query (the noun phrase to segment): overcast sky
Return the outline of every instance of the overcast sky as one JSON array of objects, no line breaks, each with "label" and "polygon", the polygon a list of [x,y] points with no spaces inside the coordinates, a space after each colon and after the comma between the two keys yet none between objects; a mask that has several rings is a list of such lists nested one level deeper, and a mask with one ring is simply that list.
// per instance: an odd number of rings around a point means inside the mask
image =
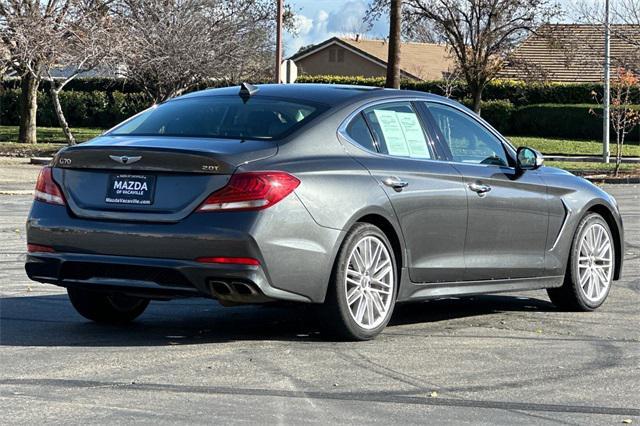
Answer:
[{"label": "overcast sky", "polygon": [[[384,19],[374,24],[373,28],[367,32],[367,26],[363,21],[369,0],[285,0],[286,4],[290,6],[296,15],[298,30],[298,35],[286,34],[285,39],[285,54],[289,56],[295,53],[300,47],[321,42],[332,36],[359,33],[364,33],[371,38],[385,38],[388,34],[388,20]],[[575,0],[559,0],[566,10],[571,10],[571,5]]]}]

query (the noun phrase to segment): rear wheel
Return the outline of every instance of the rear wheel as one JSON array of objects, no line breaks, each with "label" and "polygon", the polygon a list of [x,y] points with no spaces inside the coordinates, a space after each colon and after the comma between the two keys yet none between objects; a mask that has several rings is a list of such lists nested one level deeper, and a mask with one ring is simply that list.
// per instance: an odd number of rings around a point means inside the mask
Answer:
[{"label": "rear wheel", "polygon": [[347,235],[339,252],[333,272],[325,303],[322,307],[324,319],[323,325],[328,333],[342,339],[353,340],[368,340],[378,335],[388,323],[394,309],[397,287],[396,261],[389,241],[383,232],[373,224],[359,223],[352,228]]},{"label": "rear wheel", "polygon": [[552,302],[561,309],[585,311],[591,311],[603,304],[610,290],[613,277],[615,261],[615,254],[611,232],[607,223],[599,214],[590,213],[579,224],[572,244],[569,262],[563,287],[548,289],[548,294]]},{"label": "rear wheel", "polygon": [[88,319],[96,322],[116,324],[123,324],[132,321],[144,312],[149,303],[149,300],[115,293],[113,294],[94,292],[81,289],[67,288],[69,298],[73,306],[79,314]]}]

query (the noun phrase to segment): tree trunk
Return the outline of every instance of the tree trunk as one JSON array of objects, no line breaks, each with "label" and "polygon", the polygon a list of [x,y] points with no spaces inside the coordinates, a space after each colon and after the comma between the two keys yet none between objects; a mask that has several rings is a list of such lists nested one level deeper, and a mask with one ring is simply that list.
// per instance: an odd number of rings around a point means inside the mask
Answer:
[{"label": "tree trunk", "polygon": [[401,38],[401,14],[402,0],[391,0],[390,7],[390,26],[389,35],[388,58],[387,64],[386,87],[400,89],[400,60]]},{"label": "tree trunk", "polygon": [[622,157],[623,151],[622,153],[624,142],[624,132],[622,136],[621,137],[618,133],[617,138],[617,146],[616,159],[616,163],[614,171],[614,176],[618,178],[619,172],[619,171],[622,161]]},{"label": "tree trunk", "polygon": [[473,111],[479,115],[481,115],[481,110],[482,92],[482,88],[474,86],[471,86],[471,93],[473,101]]},{"label": "tree trunk", "polygon": [[19,114],[20,114],[18,143],[24,143],[33,144],[37,143],[36,132],[37,95],[39,81],[29,73],[25,73],[21,78],[21,88]]},{"label": "tree trunk", "polygon": [[55,88],[55,84],[52,80],[50,83],[50,93],[54,110],[58,120],[59,124],[62,129],[68,144],[69,145],[76,145],[76,140],[72,134],[68,124],[66,120],[60,103],[59,96],[59,90]]}]

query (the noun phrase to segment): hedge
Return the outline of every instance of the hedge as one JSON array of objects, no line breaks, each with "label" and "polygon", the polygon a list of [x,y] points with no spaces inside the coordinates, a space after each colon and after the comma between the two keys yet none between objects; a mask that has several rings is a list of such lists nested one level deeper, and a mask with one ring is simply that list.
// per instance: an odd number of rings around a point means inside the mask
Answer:
[{"label": "hedge", "polygon": [[[586,104],[568,105],[546,104],[537,104],[520,107],[514,110],[509,120],[509,126],[505,132],[512,135],[526,135],[548,137],[557,137],[575,139],[602,139],[602,121],[603,111],[602,107]],[[640,126],[636,126],[626,139],[629,144],[640,144]],[[631,107],[640,111],[640,105],[635,105]],[[615,135],[612,128],[611,137],[614,141]]]},{"label": "hedge", "polygon": [[[602,134],[602,108],[591,104],[538,104],[518,106],[507,100],[493,100],[482,102],[482,117],[504,134],[549,137],[559,137],[571,139],[600,139]],[[70,125],[74,127],[89,127],[108,128],[147,107],[149,103],[141,93],[131,93],[95,91],[88,92],[74,91],[63,91],[60,96],[63,109]],[[9,89],[0,94],[0,125],[18,125],[18,104],[19,90]],[[38,100],[38,126],[58,126],[48,93],[40,92]],[[640,144],[640,128],[636,128],[628,137],[629,143]],[[468,105],[469,101],[463,100]]]},{"label": "hedge", "polygon": [[[593,103],[593,92],[601,94],[603,90],[603,85],[599,83],[559,83],[555,82],[543,83],[526,83],[521,81],[507,80],[496,80],[489,83],[483,93],[483,98],[489,100],[507,100],[517,106],[542,103],[575,104]],[[386,80],[382,77],[319,76],[301,75],[296,82],[304,83],[347,84],[383,87]],[[403,80],[400,85],[404,89],[420,91],[443,95],[443,81],[425,81]],[[453,98],[462,99],[467,95],[467,88],[463,85],[453,92]],[[640,103],[640,89],[632,91],[632,104]]]},{"label": "hedge", "polygon": [[[91,127],[108,128],[131,116],[149,106],[148,100],[140,93],[124,93],[117,91],[112,92],[96,91],[85,92],[71,91],[61,91],[60,96],[60,101],[67,120],[72,127]],[[0,96],[0,125],[17,125],[19,121],[18,112],[20,90],[10,89],[3,92]],[[40,92],[38,96],[37,124],[41,126],[58,126],[58,121],[53,109],[50,96],[47,92]]]},{"label": "hedge", "polygon": [[[552,103],[563,104],[582,104],[593,103],[593,92],[602,94],[603,86],[599,83],[526,83],[521,81],[507,80],[495,80],[488,84],[483,94],[483,98],[487,100],[508,100],[515,106]],[[114,92],[133,93],[142,91],[136,85],[121,79],[97,78],[76,78],[66,86],[66,90],[84,92],[102,91],[110,93]],[[385,82],[384,77],[373,77],[369,78],[344,76],[315,76],[301,75],[296,82],[303,83],[320,83],[365,85],[383,87]],[[439,81],[426,81],[402,80],[403,89],[415,90],[441,94],[443,82]],[[10,78],[2,81],[0,87],[9,90],[19,88],[19,78]],[[453,98],[462,99],[467,95],[467,89],[463,86],[454,91]],[[636,89],[632,94],[632,103],[640,105],[640,90]]]},{"label": "hedge", "polygon": [[[123,79],[94,77],[88,78],[81,78],[79,77],[72,80],[65,86],[64,90],[71,91],[86,92],[101,91],[108,92],[137,93],[143,90],[135,84]],[[20,89],[20,77],[11,77],[3,79],[0,87],[5,90]],[[40,87],[43,89],[49,88],[48,83],[43,82]]]}]

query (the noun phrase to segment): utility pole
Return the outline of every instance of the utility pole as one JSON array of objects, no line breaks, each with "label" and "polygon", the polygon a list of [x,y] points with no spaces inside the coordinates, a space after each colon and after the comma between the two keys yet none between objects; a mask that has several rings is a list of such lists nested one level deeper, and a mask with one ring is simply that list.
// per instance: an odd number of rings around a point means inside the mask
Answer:
[{"label": "utility pole", "polygon": [[278,85],[281,81],[281,75],[282,51],[282,36],[283,14],[283,0],[277,0],[277,8],[276,43],[276,52],[275,75],[275,81]]},{"label": "utility pole", "polygon": [[609,145],[610,133],[610,21],[609,23],[610,9],[609,4],[611,0],[605,0],[605,18],[604,63],[604,84],[603,107],[603,163],[610,163],[610,149]]}]

